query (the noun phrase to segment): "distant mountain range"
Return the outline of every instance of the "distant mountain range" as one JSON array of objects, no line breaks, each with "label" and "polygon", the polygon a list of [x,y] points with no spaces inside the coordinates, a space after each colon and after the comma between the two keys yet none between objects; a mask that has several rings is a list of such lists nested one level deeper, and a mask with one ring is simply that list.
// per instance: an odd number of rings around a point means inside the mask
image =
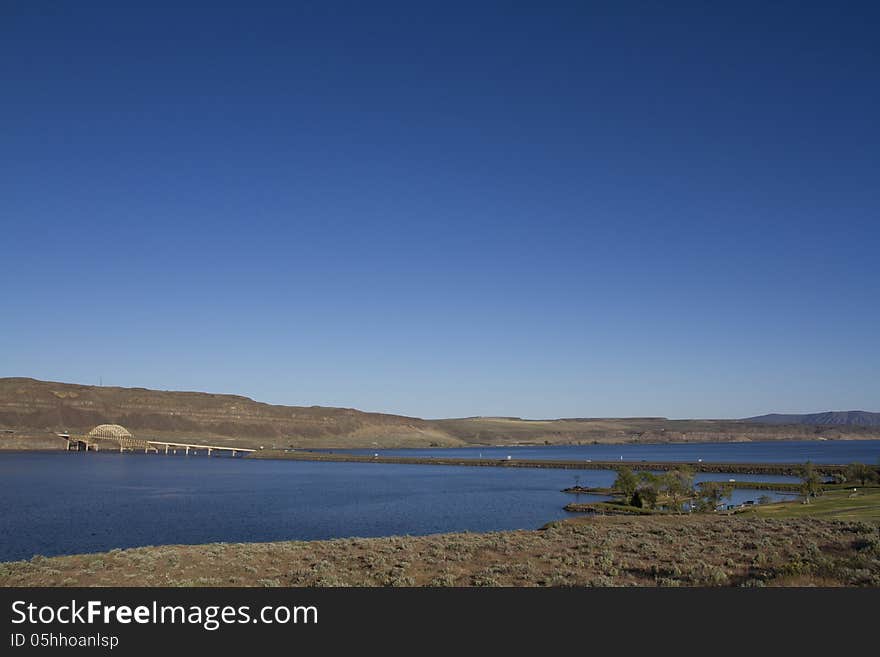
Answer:
[{"label": "distant mountain range", "polygon": [[746,422],[777,425],[850,426],[861,426],[880,427],[880,413],[863,411],[830,411],[821,413],[805,414],[769,414],[745,419]]}]

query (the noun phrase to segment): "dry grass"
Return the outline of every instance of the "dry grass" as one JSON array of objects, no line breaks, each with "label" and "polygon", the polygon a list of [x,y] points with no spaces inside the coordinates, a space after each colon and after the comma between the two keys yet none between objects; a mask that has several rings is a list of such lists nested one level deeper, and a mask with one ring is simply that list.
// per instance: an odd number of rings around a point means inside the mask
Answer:
[{"label": "dry grass", "polygon": [[809,518],[781,519],[746,516],[679,516],[642,518],[592,517],[552,523],[545,530],[301,542],[152,547],[0,564],[0,586],[406,586],[729,586],[802,585],[880,586],[880,537],[877,524]]},{"label": "dry grass", "polygon": [[880,522],[880,488],[855,486],[837,490],[827,491],[809,504],[803,504],[799,501],[785,502],[757,506],[751,512],[761,516],[780,518],[800,518],[804,517],[825,518],[835,518],[844,520]]}]

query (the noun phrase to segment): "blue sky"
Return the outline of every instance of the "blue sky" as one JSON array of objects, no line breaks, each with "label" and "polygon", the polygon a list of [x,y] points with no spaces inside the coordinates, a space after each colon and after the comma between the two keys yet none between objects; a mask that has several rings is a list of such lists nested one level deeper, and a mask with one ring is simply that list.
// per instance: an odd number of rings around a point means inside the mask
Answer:
[{"label": "blue sky", "polygon": [[738,417],[773,411],[880,410],[880,86],[876,4],[743,3],[711,8],[705,3],[334,3],[50,3],[15,1],[0,4],[0,374],[84,383],[240,393],[271,403],[337,405],[431,417],[472,415]]}]

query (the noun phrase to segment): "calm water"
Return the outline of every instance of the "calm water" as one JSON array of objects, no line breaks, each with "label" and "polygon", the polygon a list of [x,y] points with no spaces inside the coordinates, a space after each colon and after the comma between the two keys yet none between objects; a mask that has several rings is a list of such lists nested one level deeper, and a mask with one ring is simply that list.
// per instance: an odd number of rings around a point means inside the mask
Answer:
[{"label": "calm water", "polygon": [[[320,463],[154,455],[74,453],[0,453],[1,502],[4,512],[0,517],[0,560],[28,558],[35,554],[54,555],[154,544],[285,540],[428,533],[465,530],[478,531],[536,527],[567,514],[561,508],[573,498],[559,490],[574,483],[566,471],[370,464]],[[608,473],[601,473],[597,480],[606,482]]]},{"label": "calm water", "polygon": [[[0,453],[0,505],[0,560],[29,558],[35,554],[50,555],[89,552],[144,545],[186,543],[322,539],[342,537],[534,528],[567,515],[561,508],[576,497],[559,491],[577,483],[584,486],[609,486],[616,475],[611,471],[580,471],[343,463],[320,463],[154,455],[87,453]],[[775,451],[755,442],[731,445],[610,446],[444,450],[459,455],[495,454],[526,458],[612,458],[623,453],[627,460],[696,458],[707,460],[756,461],[802,461],[807,449],[813,461],[876,461],[880,441],[843,443],[773,444]],[[736,490],[732,502],[737,503],[767,494],[779,499],[779,493]],[[793,481],[785,477],[729,475],[739,480]],[[381,453],[438,454],[436,450],[385,451]],[[699,476],[698,480],[728,478],[715,474]],[[604,499],[578,495],[579,502]]]},{"label": "calm water", "polygon": [[395,449],[326,450],[336,452],[406,456],[506,459],[509,454],[513,459],[562,460],[620,460],[633,463],[641,461],[692,461],[721,462],[802,463],[809,460],[815,463],[843,463],[858,462],[876,464],[880,458],[880,440],[858,441],[778,441],[735,443],[655,444],[494,447],[477,447],[438,449]]}]

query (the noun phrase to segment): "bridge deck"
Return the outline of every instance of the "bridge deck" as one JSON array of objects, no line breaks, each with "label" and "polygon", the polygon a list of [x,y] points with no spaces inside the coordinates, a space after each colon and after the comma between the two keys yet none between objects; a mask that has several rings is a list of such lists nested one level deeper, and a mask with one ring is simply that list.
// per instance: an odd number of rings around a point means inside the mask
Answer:
[{"label": "bridge deck", "polygon": [[256,449],[227,446],[217,446],[200,444],[182,443],[163,441],[147,440],[146,442],[151,446],[157,446],[177,448],[202,449],[213,450],[223,450],[235,452],[248,452],[248,453],[256,451]]},{"label": "bridge deck", "polygon": [[152,440],[146,439],[137,439],[129,437],[113,438],[98,438],[86,436],[82,437],[59,433],[58,437],[67,441],[68,450],[75,444],[77,451],[83,448],[87,451],[99,451],[102,447],[106,449],[133,450],[155,451],[157,454],[162,447],[167,454],[171,450],[183,449],[187,455],[190,451],[207,450],[209,456],[214,451],[230,451],[234,455],[239,452],[246,453],[256,452],[256,449],[248,448]]}]

